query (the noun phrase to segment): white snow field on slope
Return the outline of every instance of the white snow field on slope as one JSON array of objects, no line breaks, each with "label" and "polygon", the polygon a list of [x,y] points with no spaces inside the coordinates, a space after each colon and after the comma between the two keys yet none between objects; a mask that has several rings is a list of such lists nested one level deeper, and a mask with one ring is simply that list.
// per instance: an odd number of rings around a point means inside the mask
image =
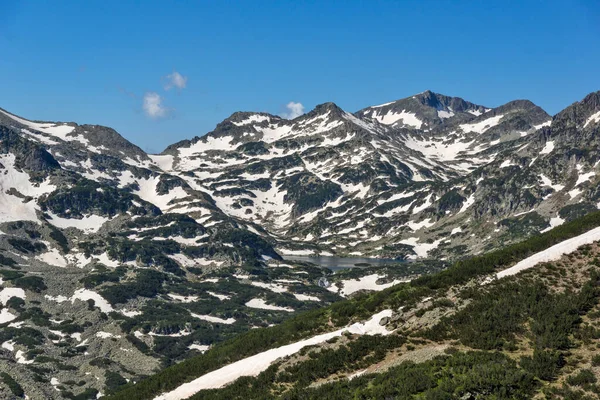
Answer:
[{"label": "white snow field on slope", "polygon": [[574,251],[578,248],[584,245],[590,244],[596,241],[600,240],[600,226],[585,233],[559,243],[533,255],[519,262],[513,266],[497,273],[496,276],[498,279],[508,276],[514,275],[524,270],[531,268],[540,263],[558,260],[562,256],[570,253]]},{"label": "white snow field on slope", "polygon": [[386,277],[385,275],[373,274],[356,279],[343,280],[341,290],[338,284],[334,284],[327,288],[329,291],[336,292],[340,292],[339,294],[344,297],[361,290],[380,291],[400,283],[407,282],[402,280],[394,280],[390,282],[382,284],[377,283],[378,280]]},{"label": "white snow field on slope", "polygon": [[589,117],[584,125],[584,128],[588,126],[588,125],[592,123],[596,123],[600,122],[600,111],[597,112]]},{"label": "white snow field on slope", "polygon": [[277,359],[295,354],[304,347],[322,343],[334,337],[340,336],[345,332],[362,335],[386,335],[392,333],[379,324],[382,318],[392,316],[392,310],[384,310],[374,315],[368,320],[363,323],[356,323],[350,326],[328,333],[319,335],[287,345],[272,349],[238,361],[206,374],[192,381],[182,385],[170,392],[158,396],[153,400],[180,400],[189,398],[201,390],[221,388],[243,376],[256,376],[268,368]]},{"label": "white snow field on slope", "polygon": [[5,308],[3,308],[0,312],[0,324],[3,324],[12,321],[17,318],[17,316],[11,313]]},{"label": "white snow field on slope", "polygon": [[417,118],[415,113],[408,112],[405,110],[397,113],[391,110],[386,113],[388,114],[382,114],[380,115],[378,109],[370,116],[375,119],[381,123],[386,125],[390,125],[394,124],[400,120],[404,125],[408,125],[418,129],[422,127],[423,122]]},{"label": "white snow field on slope", "polygon": [[36,199],[42,195],[50,193],[56,189],[56,186],[50,184],[48,179],[38,184],[32,183],[28,174],[19,170],[15,165],[15,154],[6,154],[0,156],[0,171],[0,192],[3,194],[0,197],[0,222],[7,222],[19,220],[38,221],[36,210],[40,210],[37,201],[24,202],[22,198],[7,192],[13,189],[22,195],[29,196]]},{"label": "white snow field on slope", "polygon": [[85,233],[94,233],[98,231],[104,223],[108,221],[109,218],[92,214],[90,215],[84,216],[80,219],[70,218],[62,218],[50,212],[46,212],[51,218],[49,221],[51,224],[61,229],[74,228],[81,230]]},{"label": "white snow field on slope", "polygon": [[489,129],[499,124],[500,120],[502,119],[504,115],[496,115],[498,116],[491,117],[482,121],[470,124],[463,124],[458,126],[465,132],[483,133]]},{"label": "white snow field on slope", "polygon": [[72,132],[76,128],[65,124],[60,125],[55,123],[40,123],[34,122],[20,118],[4,111],[0,110],[1,113],[5,115],[19,123],[37,131],[49,134],[61,138],[59,139],[67,140],[66,135]]}]

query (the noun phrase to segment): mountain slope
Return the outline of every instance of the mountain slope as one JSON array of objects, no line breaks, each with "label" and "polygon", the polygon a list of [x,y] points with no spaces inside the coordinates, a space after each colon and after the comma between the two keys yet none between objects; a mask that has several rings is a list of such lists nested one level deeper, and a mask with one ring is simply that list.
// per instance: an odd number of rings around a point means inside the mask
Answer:
[{"label": "mountain slope", "polygon": [[[344,328],[350,322],[366,322],[386,304],[397,308],[405,299],[430,296],[430,291],[456,283],[453,273],[437,275],[423,287],[401,283],[435,272],[468,255],[485,254],[558,227],[568,231],[570,222],[598,209],[597,173],[600,100],[596,92],[552,117],[529,101],[517,100],[493,109],[455,98],[427,92],[386,105],[371,107],[351,114],[328,102],[291,121],[264,113],[235,113],[206,135],[174,144],[159,155],[148,155],[111,129],[102,126],[27,120],[0,109],[0,353],[6,386],[13,380],[32,398],[93,398],[205,351],[221,364],[318,334]],[[303,261],[282,260],[282,256],[311,254],[409,259],[417,262],[369,267],[336,273]],[[473,271],[492,273],[490,267],[506,263],[507,259],[483,258],[488,261],[469,264]],[[367,291],[381,291],[366,302],[340,299],[359,297]],[[202,361],[196,375],[218,366]],[[273,326],[279,337],[252,328]],[[236,340],[237,334],[255,332]]]},{"label": "mountain slope", "polygon": [[[481,241],[455,240],[459,246],[447,246],[452,229],[440,234],[444,226],[455,228],[472,217],[470,207],[475,198],[475,184],[481,182],[478,168],[493,168],[493,174],[504,172],[508,155],[536,138],[534,134],[550,124],[551,117],[529,101],[516,101],[491,109],[428,91],[410,98],[362,110],[352,115],[329,103],[318,106],[311,112],[292,121],[262,113],[235,113],[205,136],[170,146],[161,157],[169,158],[170,172],[209,193],[226,214],[265,227],[279,243],[278,250],[284,254],[315,254],[365,255],[390,258],[451,257],[465,249],[472,253],[480,251]],[[516,210],[512,207],[494,215],[494,224],[521,211],[519,203]],[[489,225],[476,234],[496,240],[497,227]],[[413,125],[389,121],[404,113]],[[543,222],[544,226],[530,229],[540,231],[549,225]]]},{"label": "mountain slope", "polygon": [[[468,397],[529,398],[542,391],[550,398],[560,398],[583,387],[594,399],[597,394],[595,387],[581,384],[596,382],[598,350],[590,338],[597,333],[599,272],[592,262],[598,255],[600,213],[594,213],[518,245],[456,264],[447,271],[388,289],[384,292],[336,304],[326,310],[299,317],[269,331],[250,333],[201,357],[180,364],[111,398],[150,398],[176,400],[190,397],[195,399],[256,398],[350,398],[357,395],[369,398],[402,398],[415,396]],[[234,350],[243,343],[248,347],[271,349],[247,358]],[[184,374],[213,370],[185,384],[176,387],[176,382],[186,380]],[[288,333],[292,326],[303,327],[294,336]],[[228,359],[234,362],[219,369],[214,368]],[[171,390],[157,397],[160,388]],[[332,324],[347,327],[335,331]],[[282,339],[293,343],[281,347]],[[323,326],[308,322],[322,320]],[[256,376],[237,380],[240,376]],[[252,339],[261,337],[261,343]]]},{"label": "mountain slope", "polygon": [[296,311],[307,310],[337,300],[338,296],[317,285],[318,280],[329,273],[304,264],[293,268],[279,267],[280,256],[273,249],[272,242],[260,227],[250,230],[221,211],[207,193],[194,189],[179,177],[165,173],[152,158],[108,128],[93,126],[29,121],[2,111],[0,125],[0,350],[4,385],[0,390],[0,397],[11,398],[10,387],[19,387],[31,398],[93,398],[126,382],[155,372],[165,366],[203,351],[215,343],[251,328],[280,322]]}]

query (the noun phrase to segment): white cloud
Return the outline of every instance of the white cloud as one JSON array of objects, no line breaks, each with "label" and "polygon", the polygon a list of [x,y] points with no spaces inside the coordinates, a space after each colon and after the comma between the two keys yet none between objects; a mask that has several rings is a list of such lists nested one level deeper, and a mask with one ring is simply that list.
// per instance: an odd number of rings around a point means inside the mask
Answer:
[{"label": "white cloud", "polygon": [[282,117],[286,118],[287,119],[293,119],[303,114],[304,114],[304,106],[300,103],[291,101],[285,106],[288,110],[288,112],[286,112],[282,113]]},{"label": "white cloud", "polygon": [[160,95],[155,92],[149,92],[144,95],[143,100],[143,109],[147,116],[151,118],[161,118],[166,116],[168,111],[162,104],[162,99]]},{"label": "white cloud", "polygon": [[182,75],[176,71],[172,72],[174,73],[168,75],[164,78],[165,82],[164,89],[167,90],[174,88],[180,89],[180,90],[185,88],[187,84],[187,80],[188,78]]}]

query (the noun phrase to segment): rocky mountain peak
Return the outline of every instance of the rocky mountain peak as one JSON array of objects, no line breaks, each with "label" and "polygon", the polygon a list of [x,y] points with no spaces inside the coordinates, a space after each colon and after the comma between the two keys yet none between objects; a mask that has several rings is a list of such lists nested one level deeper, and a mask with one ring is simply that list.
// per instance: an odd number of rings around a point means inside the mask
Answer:
[{"label": "rocky mountain peak", "polygon": [[585,104],[591,107],[598,108],[600,108],[600,91],[596,91],[589,94],[579,103]]},{"label": "rocky mountain peak", "polygon": [[584,130],[595,129],[600,123],[600,90],[589,94],[582,100],[573,104],[557,114],[554,118],[553,126],[556,126],[557,129],[574,129],[583,128]]},{"label": "rocky mountain peak", "polygon": [[338,105],[332,102],[326,102],[318,105],[312,110],[309,113],[305,114],[305,118],[308,119],[321,115],[329,113],[333,116],[343,116],[344,112]]},{"label": "rocky mountain peak", "polygon": [[456,113],[465,112],[485,112],[485,107],[483,106],[468,102],[459,97],[452,97],[426,90],[426,91],[416,95],[410,98],[416,99],[423,105],[433,108],[439,111],[447,111]]},{"label": "rocky mountain peak", "polygon": [[240,126],[250,124],[258,124],[267,123],[274,121],[282,120],[282,118],[265,112],[234,112],[231,116],[225,119],[222,123],[229,122],[237,126]]}]

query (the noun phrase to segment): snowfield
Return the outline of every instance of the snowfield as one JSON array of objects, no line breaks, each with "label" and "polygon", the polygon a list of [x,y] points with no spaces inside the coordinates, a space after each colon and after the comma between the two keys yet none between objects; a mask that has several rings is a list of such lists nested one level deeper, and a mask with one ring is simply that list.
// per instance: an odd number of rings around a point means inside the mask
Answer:
[{"label": "snowfield", "polygon": [[464,132],[468,132],[483,133],[487,130],[497,125],[503,117],[505,115],[498,115],[476,123],[470,124],[463,124],[459,126]]},{"label": "snowfield", "polygon": [[75,300],[87,301],[88,300],[94,300],[95,306],[99,308],[102,312],[107,313],[114,311],[114,310],[110,303],[99,294],[91,290],[85,289],[78,289],[71,298],[71,302],[75,304]]},{"label": "snowfield", "polygon": [[23,299],[27,298],[26,297],[24,290],[20,288],[5,288],[0,290],[0,303],[4,306],[6,306],[7,302],[13,297],[17,297]]},{"label": "snowfield", "polygon": [[[37,204],[37,199],[44,194],[49,194],[57,188],[53,185],[46,180],[39,184],[33,184],[28,174],[19,170],[15,165],[15,158],[14,154],[5,154],[0,156],[0,194],[0,223],[12,221],[24,220],[37,222],[38,220],[36,213],[40,208]],[[32,201],[24,202],[22,198],[14,194],[8,194],[11,190],[15,191],[24,196],[32,196],[36,201]]]},{"label": "snowfield", "polygon": [[98,231],[105,222],[106,222],[110,219],[102,216],[94,215],[85,216],[80,219],[70,218],[68,219],[59,217],[48,211],[48,215],[52,218],[48,221],[56,227],[64,229],[72,227],[81,230],[86,233],[94,233]]},{"label": "snowfield", "polygon": [[588,126],[589,124],[596,123],[600,122],[600,111],[597,112],[589,117],[584,125],[584,128]]},{"label": "snowfield", "polygon": [[279,311],[293,312],[294,310],[291,308],[276,306],[267,304],[265,300],[263,299],[254,298],[244,304],[250,308],[262,309],[266,310]]},{"label": "snowfield", "polygon": [[189,398],[201,390],[221,388],[243,376],[256,376],[268,368],[277,359],[295,354],[305,347],[320,344],[334,337],[340,336],[345,332],[361,335],[387,335],[391,333],[383,326],[379,325],[381,319],[392,315],[392,310],[384,310],[374,315],[368,320],[363,323],[356,323],[348,327],[324,334],[319,335],[287,345],[272,349],[238,361],[204,375],[190,382],[184,384],[170,392],[158,396],[153,400],[180,400]]},{"label": "snowfield", "polygon": [[499,279],[508,276],[514,275],[522,271],[533,267],[540,263],[558,260],[559,258],[576,250],[581,246],[593,243],[594,242],[600,240],[600,227],[597,227],[583,234],[559,243],[547,249],[537,253],[519,262],[513,266],[497,273],[496,276]]},{"label": "snowfield", "polygon": [[221,318],[208,315],[202,315],[191,313],[192,316],[199,319],[204,320],[208,322],[218,323],[227,324],[231,324],[235,323],[236,320],[233,318],[223,319]]},{"label": "snowfield", "polygon": [[76,128],[65,124],[45,123],[40,123],[34,122],[20,118],[4,111],[0,110],[1,113],[5,115],[19,123],[28,127],[34,130],[52,135],[57,137],[63,140],[71,140],[74,138],[67,138],[66,135],[72,132]]},{"label": "snowfield", "polygon": [[357,279],[344,280],[340,282],[342,285],[341,291],[338,284],[333,284],[327,290],[337,293],[338,291],[340,295],[346,297],[353,293],[361,290],[380,291],[400,283],[406,282],[407,281],[397,280],[383,284],[378,284],[377,280],[385,278],[385,275],[374,274],[370,275],[367,275]]}]

